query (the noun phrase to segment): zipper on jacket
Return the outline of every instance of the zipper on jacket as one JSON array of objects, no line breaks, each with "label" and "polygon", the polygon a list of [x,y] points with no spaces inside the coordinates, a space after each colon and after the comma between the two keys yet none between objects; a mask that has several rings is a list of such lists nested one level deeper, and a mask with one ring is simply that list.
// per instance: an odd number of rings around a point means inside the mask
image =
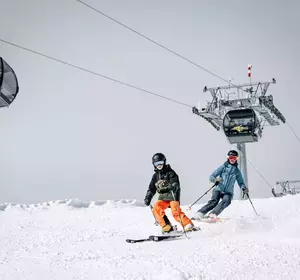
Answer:
[{"label": "zipper on jacket", "polygon": [[228,186],[228,182],[230,179],[230,177],[232,173],[232,167],[229,168],[231,169],[228,176],[228,177],[226,181],[226,185],[225,186],[224,191],[225,193]]}]

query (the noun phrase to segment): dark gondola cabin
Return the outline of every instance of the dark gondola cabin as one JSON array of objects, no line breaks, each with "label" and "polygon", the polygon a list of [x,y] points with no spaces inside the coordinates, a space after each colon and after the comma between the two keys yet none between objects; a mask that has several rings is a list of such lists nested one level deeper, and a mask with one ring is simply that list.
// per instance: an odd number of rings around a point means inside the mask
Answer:
[{"label": "dark gondola cabin", "polygon": [[7,107],[13,102],[19,91],[18,81],[14,71],[8,64],[9,63],[5,62],[0,56],[0,107]]},{"label": "dark gondola cabin", "polygon": [[246,108],[248,109],[241,109],[228,111],[225,116],[223,120],[223,126],[224,132],[226,136],[231,144],[238,143],[256,142],[259,140],[260,134],[259,122],[257,117],[253,109]]}]

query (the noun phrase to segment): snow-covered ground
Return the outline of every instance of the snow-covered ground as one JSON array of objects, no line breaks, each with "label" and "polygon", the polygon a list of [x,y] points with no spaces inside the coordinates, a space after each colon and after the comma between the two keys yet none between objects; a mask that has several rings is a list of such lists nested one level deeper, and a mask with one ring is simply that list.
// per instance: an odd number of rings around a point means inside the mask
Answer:
[{"label": "snow-covered ground", "polygon": [[[197,223],[202,226],[202,231],[191,233],[190,238],[171,241],[129,244],[125,242],[126,238],[146,237],[150,234],[160,232],[159,227],[155,226],[153,217],[148,207],[134,200],[108,201],[101,201],[82,203],[76,200],[57,201],[34,205],[0,205],[0,222],[1,226],[0,241],[0,280],[52,280],[85,279],[89,280],[110,279],[171,279],[175,280],[184,279],[257,279],[300,279],[300,195],[284,197],[252,200],[260,216],[256,217],[249,201],[235,201],[221,216],[231,218],[225,222],[218,224]],[[181,206],[190,217],[201,205],[197,205],[191,211],[187,211],[187,206]]]}]

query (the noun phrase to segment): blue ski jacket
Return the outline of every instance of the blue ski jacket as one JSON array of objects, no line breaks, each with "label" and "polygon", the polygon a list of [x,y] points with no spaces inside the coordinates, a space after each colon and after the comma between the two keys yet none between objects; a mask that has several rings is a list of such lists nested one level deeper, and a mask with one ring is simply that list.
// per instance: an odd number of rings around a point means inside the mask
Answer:
[{"label": "blue ski jacket", "polygon": [[219,176],[224,180],[218,184],[215,188],[215,190],[217,190],[223,193],[225,193],[229,194],[233,196],[234,192],[234,185],[237,180],[237,182],[240,188],[242,188],[246,187],[244,181],[242,174],[237,165],[237,163],[233,165],[228,162],[225,162],[224,164],[219,167],[211,174],[210,178],[209,178],[211,182],[214,182],[215,178]]}]

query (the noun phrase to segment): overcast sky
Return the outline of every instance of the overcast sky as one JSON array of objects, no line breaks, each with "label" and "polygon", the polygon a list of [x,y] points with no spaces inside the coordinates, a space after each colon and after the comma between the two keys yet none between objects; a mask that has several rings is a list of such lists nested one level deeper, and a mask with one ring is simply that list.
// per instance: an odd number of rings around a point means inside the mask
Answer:
[{"label": "overcast sky", "polygon": [[[19,80],[20,91],[12,106],[0,110],[1,124],[0,167],[1,173],[0,202],[27,203],[77,197],[84,200],[131,198],[143,199],[153,172],[151,157],[155,152],[164,152],[171,165],[180,176],[182,191],[182,203],[190,204],[206,191],[210,174],[225,161],[228,150],[235,147],[229,144],[222,131],[218,132],[208,123],[192,113],[190,108],[150,95],[42,57],[0,42],[0,55],[14,68]],[[203,1],[113,0],[107,1],[85,0],[89,4],[226,79],[232,77],[235,84],[247,82],[247,65],[252,63],[252,81],[278,80],[276,85],[270,85],[268,93],[273,95],[275,104],[287,119],[298,135],[300,135],[299,112],[299,71],[300,57],[299,4],[295,1]],[[74,0],[0,0],[1,11],[0,24],[0,38],[102,74],[192,105],[205,105],[211,98],[210,94],[202,92],[204,86],[213,87],[226,83],[164,50]],[[300,144],[287,125],[265,127],[261,141],[254,144],[247,144],[247,154],[249,159],[272,186],[277,180],[300,179],[299,168]],[[250,194],[254,197],[271,196],[270,188],[249,164],[248,171]]]}]

